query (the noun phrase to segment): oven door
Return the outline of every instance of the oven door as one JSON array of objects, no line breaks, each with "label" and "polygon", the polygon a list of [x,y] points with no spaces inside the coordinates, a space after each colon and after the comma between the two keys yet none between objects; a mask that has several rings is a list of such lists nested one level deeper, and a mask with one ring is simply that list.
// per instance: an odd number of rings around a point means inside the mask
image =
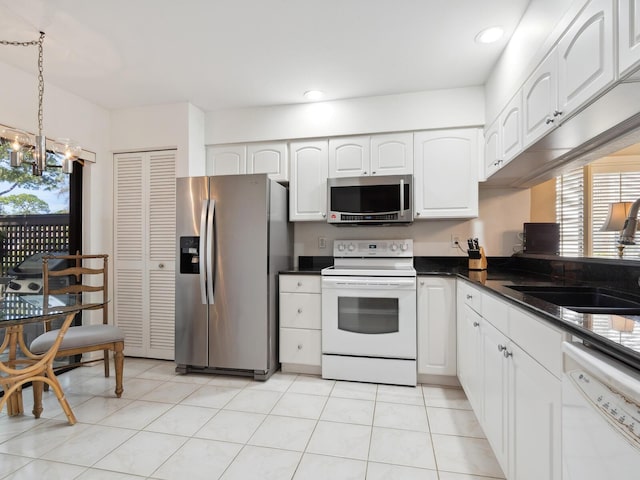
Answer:
[{"label": "oven door", "polygon": [[416,359],[416,277],[322,277],[322,354],[333,354],[404,359]]}]

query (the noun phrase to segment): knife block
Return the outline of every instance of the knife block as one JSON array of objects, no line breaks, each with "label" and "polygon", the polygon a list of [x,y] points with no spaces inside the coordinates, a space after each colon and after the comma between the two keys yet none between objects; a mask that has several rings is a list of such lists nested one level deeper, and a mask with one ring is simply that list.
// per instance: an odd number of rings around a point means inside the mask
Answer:
[{"label": "knife block", "polygon": [[470,257],[468,263],[468,270],[487,270],[487,261],[483,247],[480,247],[478,251],[473,252],[479,252],[479,254],[474,255],[474,257],[479,256],[479,258],[474,258]]}]

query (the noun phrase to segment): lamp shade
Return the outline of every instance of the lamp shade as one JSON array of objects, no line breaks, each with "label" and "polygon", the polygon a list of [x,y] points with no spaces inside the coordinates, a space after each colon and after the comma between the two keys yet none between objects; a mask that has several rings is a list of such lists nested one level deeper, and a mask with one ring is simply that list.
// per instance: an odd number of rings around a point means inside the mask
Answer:
[{"label": "lamp shade", "polygon": [[599,231],[620,231],[624,228],[624,223],[632,206],[633,202],[615,202],[609,204],[609,208],[607,217],[603,225]]},{"label": "lamp shade", "polygon": [[623,333],[633,333],[635,325],[636,322],[632,319],[616,315],[611,315],[609,321],[609,328],[616,331]]}]

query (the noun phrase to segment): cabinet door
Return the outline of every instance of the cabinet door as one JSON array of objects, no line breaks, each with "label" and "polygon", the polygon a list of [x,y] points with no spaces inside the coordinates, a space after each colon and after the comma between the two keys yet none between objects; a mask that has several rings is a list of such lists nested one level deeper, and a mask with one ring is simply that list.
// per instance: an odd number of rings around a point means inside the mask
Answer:
[{"label": "cabinet door", "polygon": [[487,178],[500,169],[502,162],[502,155],[499,131],[499,119],[493,123],[485,133],[485,174]]},{"label": "cabinet door", "polygon": [[247,145],[247,164],[246,173],[267,173],[273,180],[285,182],[289,180],[288,175],[288,164],[287,147],[286,143],[280,142],[275,143],[253,144]]},{"label": "cabinet door", "polygon": [[344,177],[365,176],[370,174],[370,136],[359,136],[357,137],[335,138],[329,139],[329,178]]},{"label": "cabinet door", "polygon": [[477,129],[458,129],[450,130],[419,132],[414,134],[415,161],[414,198],[416,219],[427,218],[469,218],[478,216],[478,154],[479,150]]},{"label": "cabinet door", "polygon": [[502,159],[505,165],[507,163],[522,151],[522,92],[520,89],[518,92],[505,108],[499,117],[502,154]]},{"label": "cabinet door", "polygon": [[566,116],[580,107],[614,81],[613,20],[613,0],[592,0],[581,12],[558,43],[559,75],[559,110]]},{"label": "cabinet door", "polygon": [[371,136],[371,175],[412,174],[414,170],[413,149],[413,133],[399,133],[391,134],[375,135]]},{"label": "cabinet door", "polygon": [[558,59],[557,50],[555,47],[551,52],[536,69],[525,83],[522,90],[523,100],[523,148],[528,147],[557,125],[559,121],[558,98]]},{"label": "cabinet door", "polygon": [[247,173],[246,166],[246,145],[224,145],[222,146],[208,146],[206,152],[206,171],[207,175],[224,175],[243,174]]},{"label": "cabinet door", "polygon": [[508,376],[508,362],[504,355],[508,342],[506,337],[491,324],[484,322],[482,330],[483,370],[483,402],[484,408],[482,423],[485,434],[503,471],[507,472],[508,448]]},{"label": "cabinet door", "polygon": [[619,73],[622,75],[630,71],[640,63],[640,0],[619,0],[619,20],[618,24],[619,36]]},{"label": "cabinet door", "polygon": [[508,351],[512,354],[509,358],[510,368],[510,417],[509,438],[510,450],[509,454],[510,462],[508,478],[523,480],[537,480],[542,479],[561,480],[561,382],[516,345],[511,344]]},{"label": "cabinet door", "polygon": [[435,277],[420,277],[418,284],[417,314],[418,320],[417,328],[418,342],[418,373],[436,375],[456,375],[456,334],[455,295],[455,279]]},{"label": "cabinet door", "polygon": [[312,141],[290,142],[290,149],[291,173],[289,203],[289,221],[326,221],[327,191],[326,181],[328,173],[328,141]]},{"label": "cabinet door", "polygon": [[480,333],[483,320],[480,315],[463,302],[458,301],[457,328],[457,368],[459,380],[478,419],[482,422],[481,415],[483,402],[483,365],[481,337]]}]

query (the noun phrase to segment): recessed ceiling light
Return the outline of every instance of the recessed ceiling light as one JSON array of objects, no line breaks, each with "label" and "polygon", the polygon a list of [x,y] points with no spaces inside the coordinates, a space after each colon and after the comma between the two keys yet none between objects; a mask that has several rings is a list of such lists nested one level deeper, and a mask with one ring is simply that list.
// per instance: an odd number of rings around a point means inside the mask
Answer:
[{"label": "recessed ceiling light", "polygon": [[304,97],[309,100],[314,101],[319,100],[324,96],[324,92],[323,92],[319,90],[309,90],[304,93]]},{"label": "recessed ceiling light", "polygon": [[475,42],[480,43],[487,44],[495,42],[502,38],[504,31],[501,27],[492,27],[482,30],[475,38]]}]

